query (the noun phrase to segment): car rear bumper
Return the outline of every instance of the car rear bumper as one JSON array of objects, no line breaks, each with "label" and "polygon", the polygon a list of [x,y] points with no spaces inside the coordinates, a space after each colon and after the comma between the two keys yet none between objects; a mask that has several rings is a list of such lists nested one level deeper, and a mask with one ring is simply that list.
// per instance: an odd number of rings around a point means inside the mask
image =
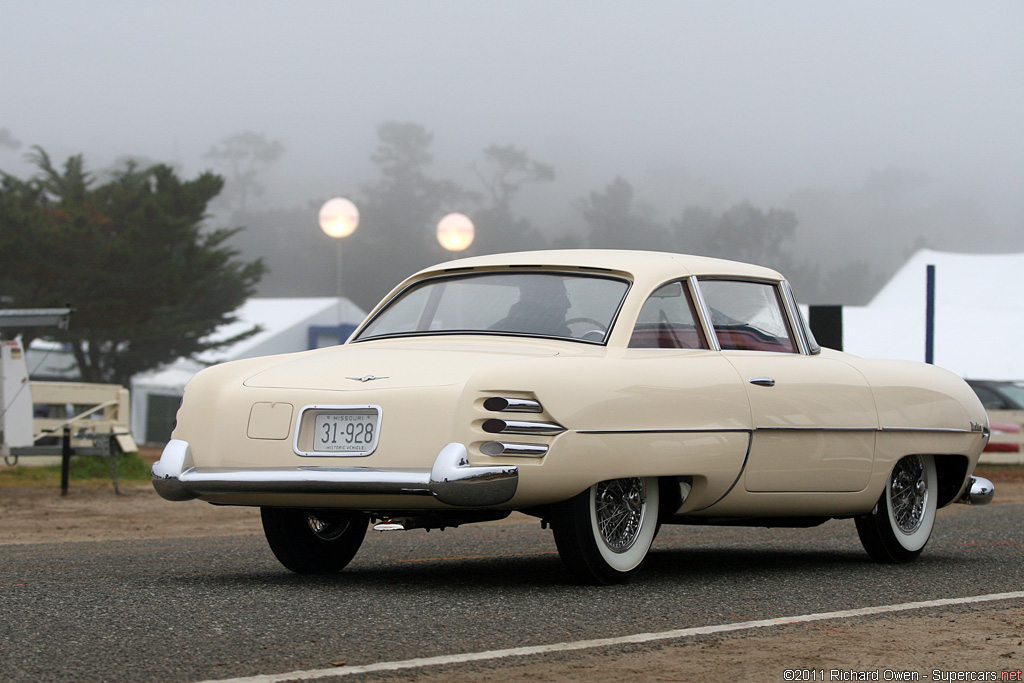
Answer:
[{"label": "car rear bumper", "polygon": [[312,466],[257,468],[194,468],[189,444],[181,440],[171,440],[152,469],[152,483],[159,495],[167,500],[181,501],[210,496],[237,494],[310,494],[430,496],[445,504],[462,507],[483,507],[502,504],[512,498],[518,486],[518,468],[514,466],[470,466],[465,445],[451,442],[440,450],[431,469],[389,469],[385,468]]}]

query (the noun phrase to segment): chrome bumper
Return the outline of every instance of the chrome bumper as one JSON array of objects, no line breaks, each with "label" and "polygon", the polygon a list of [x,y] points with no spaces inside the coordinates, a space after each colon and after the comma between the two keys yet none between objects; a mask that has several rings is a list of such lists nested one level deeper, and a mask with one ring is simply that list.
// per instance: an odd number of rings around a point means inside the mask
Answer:
[{"label": "chrome bumper", "polygon": [[988,504],[992,501],[994,494],[994,487],[991,481],[984,478],[972,476],[964,492],[956,502],[961,503],[975,505],[984,505]]},{"label": "chrome bumper", "polygon": [[512,498],[518,486],[518,468],[514,466],[470,466],[465,445],[449,443],[437,455],[431,469],[388,469],[382,468],[310,466],[259,468],[195,468],[189,444],[181,440],[171,440],[152,469],[152,483],[159,495],[167,500],[180,501],[213,495],[262,493],[277,494],[391,495],[431,496],[443,503],[463,507],[482,507],[501,504]]}]

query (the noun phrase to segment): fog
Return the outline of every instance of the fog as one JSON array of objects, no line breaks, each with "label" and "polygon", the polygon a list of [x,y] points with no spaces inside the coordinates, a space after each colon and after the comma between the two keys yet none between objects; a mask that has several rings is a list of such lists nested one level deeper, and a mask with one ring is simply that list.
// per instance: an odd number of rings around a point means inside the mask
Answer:
[{"label": "fog", "polygon": [[935,248],[998,252],[1024,250],[1024,2],[613,2],[578,1],[489,3],[485,2],[187,1],[167,3],[4,0],[0,6],[0,130],[8,129],[12,144],[0,144],[0,170],[23,177],[33,173],[23,154],[37,144],[58,161],[81,152],[92,170],[103,169],[125,154],[170,163],[190,177],[212,165],[202,156],[213,144],[246,129],[280,142],[286,153],[260,177],[267,190],[250,208],[302,207],[335,195],[352,196],[378,175],[369,158],[376,145],[376,126],[387,121],[416,122],[434,134],[432,174],[472,187],[483,147],[513,144],[554,168],[557,180],[525,190],[514,208],[550,235],[584,232],[576,200],[622,176],[634,187],[638,204],[664,224],[695,204],[721,210],[741,202],[792,210],[800,221],[792,250],[832,266],[857,258],[891,271],[921,241]]}]

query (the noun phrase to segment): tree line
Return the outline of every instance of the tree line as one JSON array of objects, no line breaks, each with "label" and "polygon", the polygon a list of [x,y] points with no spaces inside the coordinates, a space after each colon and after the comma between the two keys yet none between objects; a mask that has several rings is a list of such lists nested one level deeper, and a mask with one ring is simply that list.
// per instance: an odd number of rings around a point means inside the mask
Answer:
[{"label": "tree line", "polygon": [[36,148],[29,154],[39,173],[28,181],[0,174],[0,308],[41,308],[71,306],[74,311],[68,330],[21,329],[26,347],[37,334],[68,346],[85,381],[128,384],[133,375],[173,361],[232,344],[258,331],[254,327],[230,339],[212,342],[207,338],[218,326],[238,321],[232,313],[256,291],[256,285],[266,269],[261,260],[243,261],[227,243],[240,229],[205,228],[208,203],[222,191],[224,179],[210,172],[185,181],[169,166],[158,164],[143,168],[129,161],[102,182],[88,170],[82,156],[72,156],[58,169],[44,150]]},{"label": "tree line", "polygon": [[[433,135],[421,125],[409,122],[386,122],[377,127],[377,144],[371,158],[379,176],[374,182],[339,192],[359,205],[360,229],[343,241],[342,290],[348,298],[367,310],[408,274],[453,256],[439,246],[434,233],[439,218],[455,210],[470,215],[476,227],[476,238],[467,255],[554,248],[617,248],[661,250],[743,260],[776,268],[793,280],[803,300],[821,300],[826,292],[870,288],[873,277],[866,263],[858,262],[823,273],[818,265],[794,257],[798,218],[791,210],[760,208],[744,201],[720,211],[698,206],[690,207],[666,224],[658,221],[637,199],[633,186],[623,177],[612,177],[605,187],[572,202],[587,229],[583,235],[558,234],[536,225],[522,213],[522,195],[529,186],[555,182],[556,168],[531,157],[527,150],[511,144],[486,146],[472,169],[478,185],[469,188],[431,174]],[[335,245],[315,228],[316,212],[325,197],[297,210],[280,209],[236,211],[234,220],[249,227],[232,241],[247,256],[264,258],[269,270],[259,287],[261,295],[278,296],[330,295],[335,293]]]},{"label": "tree line", "polygon": [[[42,148],[34,147],[28,156],[38,173],[21,180],[0,171],[0,307],[75,307],[71,328],[65,331],[24,330],[27,342],[38,333],[69,346],[86,381],[127,383],[132,375],[231,344],[258,331],[253,328],[230,340],[208,341],[213,329],[236,320],[233,312],[252,295],[288,296],[335,293],[335,244],[312,227],[322,197],[303,209],[253,210],[248,203],[265,190],[261,176],[285,151],[281,144],[249,130],[213,144],[203,158],[225,171],[227,178],[209,171],[185,180],[169,165],[127,159],[105,174],[90,173],[81,155],[69,157],[59,169]],[[721,211],[694,205],[667,224],[657,221],[636,199],[633,186],[621,176],[572,203],[587,227],[585,235],[550,235],[518,212],[519,199],[528,186],[555,182],[556,170],[514,144],[487,146],[472,169],[480,187],[471,189],[431,174],[433,135],[418,123],[388,122],[377,126],[377,144],[371,158],[379,177],[348,196],[360,206],[360,229],[343,241],[343,294],[367,310],[408,274],[451,257],[434,239],[438,219],[454,210],[470,214],[478,230],[469,253],[478,254],[553,248],[617,248],[661,250],[729,258],[775,267],[793,279],[803,300],[813,300],[822,289],[871,279],[870,270],[861,262],[823,277],[815,266],[792,257],[798,219],[792,211],[740,203]],[[232,221],[247,228],[209,226],[210,206],[216,200],[233,206]],[[21,145],[3,128],[0,142],[10,150]]]}]

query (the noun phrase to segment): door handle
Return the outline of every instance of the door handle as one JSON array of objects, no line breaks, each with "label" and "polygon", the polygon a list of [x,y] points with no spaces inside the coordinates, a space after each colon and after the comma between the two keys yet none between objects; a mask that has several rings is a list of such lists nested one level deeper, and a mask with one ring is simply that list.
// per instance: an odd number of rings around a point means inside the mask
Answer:
[{"label": "door handle", "polygon": [[759,386],[768,387],[774,387],[776,383],[775,379],[770,377],[756,377],[749,380],[749,383]]}]

